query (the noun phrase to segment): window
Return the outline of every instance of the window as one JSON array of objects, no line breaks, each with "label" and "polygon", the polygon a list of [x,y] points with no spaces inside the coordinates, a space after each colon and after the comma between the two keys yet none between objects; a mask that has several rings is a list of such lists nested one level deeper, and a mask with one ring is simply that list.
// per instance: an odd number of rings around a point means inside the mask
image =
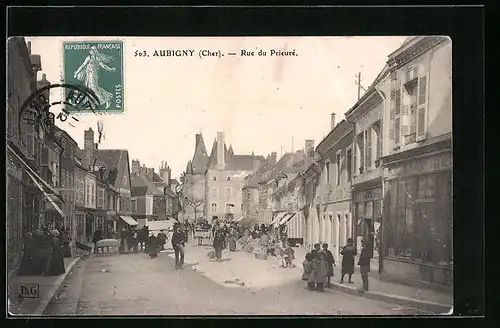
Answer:
[{"label": "window", "polygon": [[227,181],[231,181],[231,177],[229,175],[227,178]]},{"label": "window", "polygon": [[215,176],[213,176],[213,181],[217,181],[217,177]]},{"label": "window", "polygon": [[346,164],[347,178],[347,182],[350,182],[352,178],[352,150],[350,149],[347,150],[346,159]]},{"label": "window", "polygon": [[330,183],[330,163],[328,160],[325,165],[326,171],[326,182],[329,183]]},{"label": "window", "polygon": [[136,199],[132,199],[131,202],[131,211],[133,212],[137,212],[137,201]]},{"label": "window", "polygon": [[229,203],[226,203],[226,213],[232,213],[232,207],[234,207],[234,205]]},{"label": "window", "polygon": [[102,188],[98,188],[98,194],[97,207],[101,209],[105,208],[104,207],[104,189]]},{"label": "window", "polygon": [[336,184],[339,185],[340,185],[341,179],[341,154],[339,153],[337,154],[336,155],[336,168],[337,166],[336,173]]},{"label": "window", "polygon": [[378,121],[372,125],[374,140],[373,144],[376,148],[375,157],[375,167],[379,167],[379,161],[382,155],[382,150],[381,125],[381,121]]},{"label": "window", "polygon": [[88,182],[87,181],[85,185],[86,189],[85,196],[85,202],[87,206],[89,204],[90,194],[90,186]]},{"label": "window", "polygon": [[372,130],[370,126],[365,132],[366,140],[366,157],[365,161],[366,165],[366,169],[369,170],[371,168],[372,164]]},{"label": "window", "polygon": [[359,172],[360,174],[363,173],[364,165],[364,132],[361,132],[357,137],[357,150],[358,154],[357,159],[358,157],[358,162],[356,165],[358,169],[359,167]]},{"label": "window", "polygon": [[212,203],[211,206],[211,210],[213,213],[217,212],[217,203]]},{"label": "window", "polygon": [[211,189],[211,196],[215,198],[217,198],[218,194],[218,189],[214,187],[214,188]]},{"label": "window", "polygon": [[226,188],[225,193],[226,200],[230,200],[232,195],[232,189],[230,188]]}]

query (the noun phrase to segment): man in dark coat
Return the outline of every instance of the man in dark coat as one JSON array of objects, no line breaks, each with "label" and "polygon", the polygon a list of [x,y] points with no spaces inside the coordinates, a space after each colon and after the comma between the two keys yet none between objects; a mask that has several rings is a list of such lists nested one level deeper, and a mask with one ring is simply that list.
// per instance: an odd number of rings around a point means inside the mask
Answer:
[{"label": "man in dark coat", "polygon": [[94,244],[94,253],[95,255],[98,251],[96,246],[97,242],[101,240],[102,238],[102,232],[100,228],[94,232],[92,241]]},{"label": "man in dark coat", "polygon": [[174,225],[174,231],[172,237],[172,247],[174,248],[175,254],[175,258],[176,268],[181,268],[184,263],[184,250],[185,244],[187,240],[185,233],[181,230],[179,224],[175,224],[177,225]]},{"label": "man in dark coat", "polygon": [[349,283],[353,283],[352,278],[353,273],[354,275],[354,263],[357,252],[356,248],[353,244],[353,239],[348,237],[347,244],[342,248],[341,252],[342,258],[342,265],[341,278],[340,282],[343,283],[345,274],[347,274],[349,278]]},{"label": "man in dark coat", "polygon": [[162,230],[157,236],[159,243],[161,246],[161,250],[165,250],[165,246],[167,238],[167,237],[164,230]]},{"label": "man in dark coat", "polygon": [[363,239],[362,242],[362,248],[358,263],[359,267],[360,265],[360,270],[363,283],[363,288],[364,292],[369,290],[368,278],[368,274],[370,271],[370,260],[372,257],[370,246],[370,244],[367,240]]}]

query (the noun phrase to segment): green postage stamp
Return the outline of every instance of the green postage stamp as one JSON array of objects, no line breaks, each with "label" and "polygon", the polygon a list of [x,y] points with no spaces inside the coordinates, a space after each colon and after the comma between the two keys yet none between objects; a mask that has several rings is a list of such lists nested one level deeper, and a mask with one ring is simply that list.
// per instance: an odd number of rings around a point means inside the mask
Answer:
[{"label": "green postage stamp", "polygon": [[99,112],[114,113],[124,112],[124,85],[123,62],[123,41],[75,41],[73,42],[63,42],[63,60],[64,84],[83,85],[92,90],[100,101]]}]

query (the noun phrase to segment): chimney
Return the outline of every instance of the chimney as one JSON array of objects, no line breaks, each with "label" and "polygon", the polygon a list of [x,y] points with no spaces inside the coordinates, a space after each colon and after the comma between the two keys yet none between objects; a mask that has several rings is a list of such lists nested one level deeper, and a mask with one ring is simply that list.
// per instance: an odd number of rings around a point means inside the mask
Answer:
[{"label": "chimney", "polygon": [[336,113],[332,113],[331,116],[331,130],[333,130],[335,128],[336,124],[335,119]]},{"label": "chimney", "polygon": [[271,165],[275,165],[277,162],[277,152],[272,152],[271,155]]},{"label": "chimney", "polygon": [[84,150],[92,150],[94,146],[94,132],[91,127],[90,129],[84,131]]},{"label": "chimney", "polygon": [[218,132],[217,135],[217,163],[218,169],[223,170],[225,169],[225,156],[224,137],[224,133],[222,132]]},{"label": "chimney", "polygon": [[134,175],[138,173],[140,168],[140,161],[138,160],[132,160],[132,174],[134,174]]}]

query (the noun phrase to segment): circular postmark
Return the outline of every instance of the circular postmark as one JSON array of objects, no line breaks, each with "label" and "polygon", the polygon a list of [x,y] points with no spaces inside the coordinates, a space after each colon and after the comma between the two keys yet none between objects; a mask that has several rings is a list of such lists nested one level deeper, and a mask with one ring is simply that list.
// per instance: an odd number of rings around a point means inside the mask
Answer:
[{"label": "circular postmark", "polygon": [[[51,84],[38,89],[24,101],[19,112],[18,126],[19,134],[22,135],[27,125],[33,125],[39,127],[49,134],[52,133],[56,120],[72,125],[72,122],[79,122],[78,114],[87,113],[93,113],[97,115],[101,107],[100,101],[94,91],[82,85],[62,84]],[[64,93],[64,99],[52,102],[49,102],[50,89],[61,89]],[[57,106],[63,107],[58,113],[54,110]],[[24,146],[25,146],[23,138],[20,138]]]}]

